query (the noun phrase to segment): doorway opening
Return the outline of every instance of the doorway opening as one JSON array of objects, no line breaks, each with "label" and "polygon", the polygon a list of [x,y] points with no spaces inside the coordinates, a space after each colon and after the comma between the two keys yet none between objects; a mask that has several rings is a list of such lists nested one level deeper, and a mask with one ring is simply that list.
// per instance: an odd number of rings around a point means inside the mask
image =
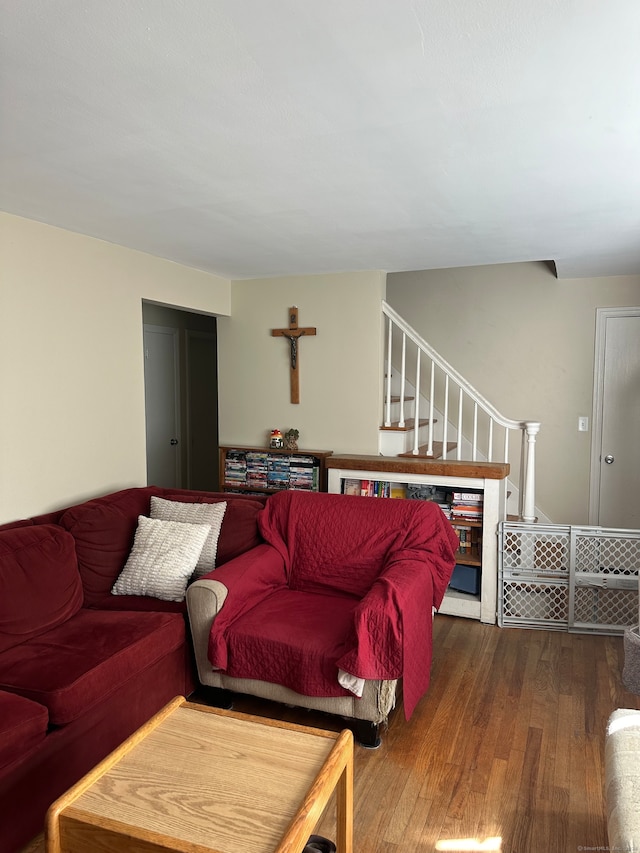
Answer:
[{"label": "doorway opening", "polygon": [[214,491],[218,490],[218,397],[217,374],[217,330],[216,317],[143,301],[145,398],[147,473],[147,484],[167,487]]}]

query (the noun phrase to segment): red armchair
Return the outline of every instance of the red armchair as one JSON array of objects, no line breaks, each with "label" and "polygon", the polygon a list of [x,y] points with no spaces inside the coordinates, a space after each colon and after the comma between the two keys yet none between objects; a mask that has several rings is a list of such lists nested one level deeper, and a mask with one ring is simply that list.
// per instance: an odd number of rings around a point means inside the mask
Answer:
[{"label": "red armchair", "polygon": [[432,613],[439,607],[455,564],[456,534],[437,505],[426,502],[286,491],[272,496],[259,516],[259,527],[266,543],[244,554],[188,587],[187,602],[201,684],[338,714],[366,723],[355,733],[361,741],[378,742],[378,725],[386,720],[395,703],[397,683],[402,678],[404,709],[407,720],[428,688],[432,649]]}]

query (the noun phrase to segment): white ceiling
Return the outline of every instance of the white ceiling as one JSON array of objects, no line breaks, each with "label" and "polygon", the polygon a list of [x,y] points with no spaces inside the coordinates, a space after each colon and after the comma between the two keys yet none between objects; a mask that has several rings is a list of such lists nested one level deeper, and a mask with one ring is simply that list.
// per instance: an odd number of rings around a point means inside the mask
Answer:
[{"label": "white ceiling", "polygon": [[640,2],[634,0],[301,0],[0,0],[0,209],[234,278],[366,269],[400,271],[532,260],[554,260],[560,278],[640,273]]}]

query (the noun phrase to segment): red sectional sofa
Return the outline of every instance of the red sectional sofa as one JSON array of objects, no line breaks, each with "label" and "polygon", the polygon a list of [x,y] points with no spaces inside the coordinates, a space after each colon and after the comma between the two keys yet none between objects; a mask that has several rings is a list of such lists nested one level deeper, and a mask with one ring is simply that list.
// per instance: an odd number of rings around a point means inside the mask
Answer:
[{"label": "red sectional sofa", "polygon": [[185,503],[227,503],[218,543],[216,566],[262,543],[256,519],[264,504],[263,498],[148,487],[123,490],[66,509],[0,526],[0,853],[14,853],[42,830],[46,810],[55,799],[176,695],[190,695],[197,681],[184,601],[166,601],[146,596],[114,595],[110,592],[129,555],[140,515],[149,515],[151,495]]}]

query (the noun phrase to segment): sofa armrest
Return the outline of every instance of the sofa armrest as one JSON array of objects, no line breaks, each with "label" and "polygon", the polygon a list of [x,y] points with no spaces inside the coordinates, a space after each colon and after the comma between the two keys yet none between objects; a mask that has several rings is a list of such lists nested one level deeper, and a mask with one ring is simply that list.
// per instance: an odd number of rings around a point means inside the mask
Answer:
[{"label": "sofa armrest", "polygon": [[199,675],[203,672],[210,672],[212,667],[224,669],[226,665],[226,644],[224,638],[225,631],[234,620],[253,607],[276,589],[286,586],[286,578],[283,559],[275,548],[265,543],[247,551],[199,579],[188,587],[186,597],[189,617]]}]

